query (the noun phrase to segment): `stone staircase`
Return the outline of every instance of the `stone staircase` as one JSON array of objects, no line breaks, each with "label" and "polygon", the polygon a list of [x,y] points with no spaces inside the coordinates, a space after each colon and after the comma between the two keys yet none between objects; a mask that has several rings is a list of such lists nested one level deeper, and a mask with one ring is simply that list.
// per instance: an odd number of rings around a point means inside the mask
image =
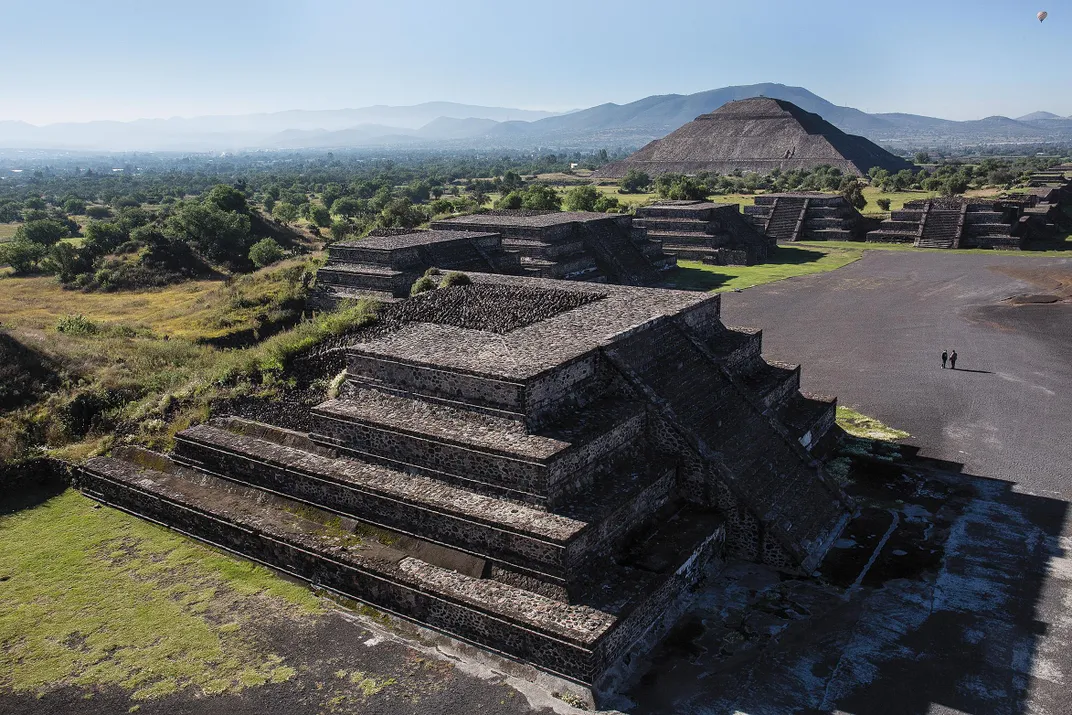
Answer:
[{"label": "stone staircase", "polygon": [[960,240],[963,228],[963,211],[959,208],[948,210],[934,208],[930,202],[924,212],[924,216],[921,234],[914,244],[918,248],[951,248],[956,247]]},{"label": "stone staircase", "polygon": [[520,260],[520,274],[536,278],[552,278],[634,285],[647,285],[661,281],[661,272],[676,266],[675,258],[663,253],[661,241],[649,239],[645,232],[633,226],[631,217],[587,212],[536,212],[499,211],[459,217],[433,222],[432,229],[443,231],[486,231],[501,234],[504,250],[518,253]]},{"label": "stone staircase", "polygon": [[789,242],[803,240],[856,240],[862,216],[839,195],[816,193],[757,194],[753,206],[745,207],[745,213],[756,226],[768,236],[780,242]]},{"label": "stone staircase", "polygon": [[664,251],[680,259],[697,261],[718,265],[752,265],[766,261],[775,245],[757,231],[733,204],[719,204],[695,201],[672,201],[638,208],[634,226],[646,230],[648,238],[661,242]]},{"label": "stone staircase", "polygon": [[763,361],[761,333],[721,325],[718,296],[671,291],[585,284],[471,273],[474,285],[440,289],[383,309],[380,325],[354,337],[340,394],[311,410],[305,432],[229,416],[180,432],[172,456],[125,448],[86,463],[78,475],[78,487],[94,498],[397,616],[517,663],[594,705],[645,643],[665,632],[687,605],[698,584],[721,563],[723,549],[794,572],[814,570],[853,507],[807,452],[832,424],[835,401],[800,394],[800,368]]},{"label": "stone staircase", "polygon": [[988,248],[1021,249],[1027,237],[1021,235],[1017,223],[1025,211],[1023,202],[995,200],[954,198],[908,201],[902,210],[892,212],[889,220],[883,222],[878,229],[867,234],[867,241],[910,243],[919,248]]}]

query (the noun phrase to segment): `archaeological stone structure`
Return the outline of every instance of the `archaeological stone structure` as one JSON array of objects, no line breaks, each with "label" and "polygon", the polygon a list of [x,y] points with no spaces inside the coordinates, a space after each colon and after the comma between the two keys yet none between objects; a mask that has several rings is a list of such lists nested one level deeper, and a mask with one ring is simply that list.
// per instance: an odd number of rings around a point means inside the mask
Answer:
[{"label": "archaeological stone structure", "polygon": [[1021,199],[993,199],[936,198],[906,202],[901,210],[891,212],[891,218],[881,223],[877,229],[866,233],[868,242],[909,243],[921,248],[977,248],[1020,249],[1024,247],[1028,234],[1024,211],[1028,201]]},{"label": "archaeological stone structure", "polygon": [[662,250],[678,259],[698,261],[716,265],[750,265],[767,262],[776,243],[765,236],[743,216],[737,204],[721,204],[699,201],[662,201],[649,206],[638,207],[633,225],[647,231],[647,237],[661,243]]},{"label": "archaeological stone structure", "polygon": [[800,368],[763,360],[760,331],[726,327],[720,320],[719,295],[476,273],[471,285],[442,288],[383,307],[377,324],[353,334],[344,381],[336,393],[306,415],[310,429],[299,431],[228,416],[182,431],[170,456],[130,448],[92,459],[81,468],[77,483],[87,495],[425,627],[429,633],[477,646],[580,696],[595,701],[684,610],[697,586],[729,556],[765,562],[787,572],[811,574],[850,517],[854,506],[809,452],[833,425],[835,402],[799,392]]},{"label": "archaeological stone structure", "polygon": [[802,240],[857,240],[862,238],[865,222],[860,213],[842,196],[815,192],[757,194],[753,206],[744,206],[744,212],[757,229],[773,240],[781,242],[790,242]]},{"label": "archaeological stone structure", "polygon": [[331,308],[341,300],[367,297],[389,302],[407,297],[413,282],[431,267],[445,271],[473,271],[631,285],[648,285],[660,281],[662,272],[675,266],[675,259],[663,252],[661,242],[648,237],[646,229],[634,225],[630,216],[585,212],[551,212],[499,211],[457,217],[433,222],[431,231],[397,231],[390,235],[378,235],[334,243],[328,246],[329,260],[317,274],[316,308]]},{"label": "archaeological stone structure", "polygon": [[522,275],[546,278],[560,278],[631,285],[647,285],[661,280],[660,272],[675,265],[674,259],[663,252],[661,242],[651,238],[645,230],[635,224],[630,216],[589,212],[513,212],[502,211],[461,216],[434,222],[431,228],[448,231],[481,231],[501,234],[504,250],[518,252]]},{"label": "archaeological stone structure", "polygon": [[663,138],[652,142],[624,160],[607,165],[594,173],[595,177],[620,178],[632,168],[653,176],[669,173],[694,174],[705,172],[727,174],[738,170],[766,174],[774,170],[812,170],[825,164],[850,175],[862,176],[875,166],[894,172],[912,168],[910,163],[862,137],[846,134],[816,114],[808,112],[787,101],[758,97],[728,103],[711,113],[702,115]]}]

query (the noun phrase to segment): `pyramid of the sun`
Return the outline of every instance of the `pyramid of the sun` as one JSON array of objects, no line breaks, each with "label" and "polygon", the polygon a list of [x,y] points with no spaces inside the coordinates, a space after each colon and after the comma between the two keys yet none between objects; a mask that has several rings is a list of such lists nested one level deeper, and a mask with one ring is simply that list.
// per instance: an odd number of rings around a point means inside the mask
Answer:
[{"label": "pyramid of the sun", "polygon": [[864,175],[871,168],[877,166],[894,172],[911,167],[910,163],[862,137],[846,134],[816,114],[807,112],[790,102],[768,98],[753,98],[727,103],[715,111],[702,115],[663,138],[650,143],[625,160],[607,165],[595,174],[600,177],[619,178],[632,168],[654,176],[667,173],[695,174],[702,171],[725,174],[737,170],[767,174],[773,170],[813,169],[824,164],[840,169],[845,174]]}]

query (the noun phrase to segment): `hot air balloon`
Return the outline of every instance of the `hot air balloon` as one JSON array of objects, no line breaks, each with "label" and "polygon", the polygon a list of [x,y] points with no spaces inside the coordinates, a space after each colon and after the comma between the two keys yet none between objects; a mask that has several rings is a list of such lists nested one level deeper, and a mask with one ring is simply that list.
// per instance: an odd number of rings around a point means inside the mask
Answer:
[{"label": "hot air balloon", "polygon": [[1037,17],[1041,24],[1048,16],[1048,12],[1044,11],[1042,11],[1037,14]]}]

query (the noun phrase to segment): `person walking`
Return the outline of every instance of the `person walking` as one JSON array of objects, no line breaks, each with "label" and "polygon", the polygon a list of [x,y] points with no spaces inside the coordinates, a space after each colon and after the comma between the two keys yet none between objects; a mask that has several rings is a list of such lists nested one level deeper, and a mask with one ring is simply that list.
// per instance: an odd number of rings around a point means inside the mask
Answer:
[{"label": "person walking", "polygon": [[943,351],[941,355],[942,365],[942,369],[945,369],[948,361],[949,355],[947,351]]},{"label": "person walking", "polygon": [[949,360],[951,368],[955,370],[956,368],[957,357],[958,357],[957,353],[954,349],[949,356]]}]

